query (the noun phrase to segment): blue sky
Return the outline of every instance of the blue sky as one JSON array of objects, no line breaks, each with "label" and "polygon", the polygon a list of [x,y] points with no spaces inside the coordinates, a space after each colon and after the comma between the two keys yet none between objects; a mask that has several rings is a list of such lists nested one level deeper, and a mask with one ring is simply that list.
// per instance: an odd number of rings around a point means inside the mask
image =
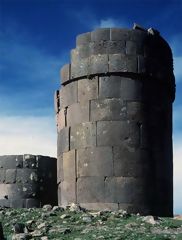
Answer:
[{"label": "blue sky", "polygon": [[182,19],[182,0],[99,0],[83,0],[0,0],[0,144],[1,154],[33,153],[38,154],[56,155],[56,133],[54,112],[53,105],[53,96],[54,90],[59,88],[59,71],[61,66],[69,61],[70,56],[69,51],[75,47],[75,39],[78,34],[92,30],[98,27],[125,27],[132,28],[134,21],[147,28],[152,27],[158,29],[163,37],[166,39],[172,48],[174,59],[174,70],[176,78],[177,89],[173,115],[174,125],[173,129],[174,149],[174,197],[175,213],[182,213],[182,128]]}]

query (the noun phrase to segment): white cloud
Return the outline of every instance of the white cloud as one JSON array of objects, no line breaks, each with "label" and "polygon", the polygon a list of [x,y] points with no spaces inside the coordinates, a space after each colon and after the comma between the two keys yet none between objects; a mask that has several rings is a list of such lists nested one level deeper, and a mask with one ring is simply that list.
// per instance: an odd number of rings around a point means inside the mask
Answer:
[{"label": "white cloud", "polygon": [[174,161],[174,213],[178,214],[182,214],[182,187],[181,189],[182,181],[182,135],[181,137],[181,141],[177,142],[179,143],[174,143],[173,155]]},{"label": "white cloud", "polygon": [[56,156],[56,130],[54,118],[48,117],[21,116],[17,117],[6,117],[0,116],[0,143],[1,155],[16,154],[14,155],[27,153],[32,154],[43,155]]},{"label": "white cloud", "polygon": [[126,21],[122,20],[118,20],[111,18],[105,18],[107,19],[102,19],[93,27],[96,28],[107,28],[118,27],[123,28],[128,27],[128,23]]}]

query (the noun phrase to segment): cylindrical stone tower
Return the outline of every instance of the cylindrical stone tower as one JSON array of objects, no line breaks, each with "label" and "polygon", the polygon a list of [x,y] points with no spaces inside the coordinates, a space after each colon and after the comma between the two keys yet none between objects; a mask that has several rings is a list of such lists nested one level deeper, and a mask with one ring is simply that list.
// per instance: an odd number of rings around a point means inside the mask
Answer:
[{"label": "cylindrical stone tower", "polygon": [[71,51],[71,63],[61,67],[61,77],[62,87],[55,94],[55,104],[58,134],[57,146],[58,164],[58,200],[60,205],[66,205],[72,202],[78,203],[88,209],[126,209],[128,212],[164,216],[171,216],[173,212],[173,173],[172,150],[172,103],[175,96],[175,82],[173,72],[173,65],[171,49],[166,42],[159,34],[159,32],[151,28],[146,30],[136,26],[132,29],[100,29],[77,36],[76,48]]},{"label": "cylindrical stone tower", "polygon": [[44,156],[38,156],[26,154],[24,155],[12,155],[0,156],[0,207],[26,208],[36,207],[40,207],[45,204],[57,205],[57,189],[56,180],[57,176],[56,167],[56,158],[52,158]]}]

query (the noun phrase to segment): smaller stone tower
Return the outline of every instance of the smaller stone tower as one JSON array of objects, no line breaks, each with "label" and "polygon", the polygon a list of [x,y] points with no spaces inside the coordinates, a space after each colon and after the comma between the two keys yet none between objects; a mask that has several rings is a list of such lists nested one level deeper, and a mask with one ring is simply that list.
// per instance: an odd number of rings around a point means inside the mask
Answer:
[{"label": "smaller stone tower", "polygon": [[57,189],[56,180],[57,176],[56,167],[56,159],[45,156],[38,156],[27,154],[23,155],[10,155],[0,156],[0,207],[26,208],[36,207],[40,207],[45,204],[57,205]]}]

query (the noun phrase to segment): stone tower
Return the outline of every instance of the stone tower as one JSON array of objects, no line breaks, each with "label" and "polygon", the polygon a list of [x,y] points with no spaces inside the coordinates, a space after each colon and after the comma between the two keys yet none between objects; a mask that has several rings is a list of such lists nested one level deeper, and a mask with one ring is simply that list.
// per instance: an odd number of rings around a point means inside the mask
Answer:
[{"label": "stone tower", "polygon": [[61,89],[55,93],[55,102],[58,136],[57,140],[58,172],[58,200],[60,205],[66,205],[72,202],[78,203],[88,209],[107,209],[116,210],[121,208],[133,213],[150,214],[162,216],[171,216],[173,212],[173,172],[172,149],[172,105],[175,95],[175,82],[173,72],[173,65],[171,49],[157,31],[151,28],[146,30],[135,25],[133,29],[118,29],[114,28],[100,29],[79,35],[76,40],[76,48],[71,51],[71,63],[61,67]]}]

